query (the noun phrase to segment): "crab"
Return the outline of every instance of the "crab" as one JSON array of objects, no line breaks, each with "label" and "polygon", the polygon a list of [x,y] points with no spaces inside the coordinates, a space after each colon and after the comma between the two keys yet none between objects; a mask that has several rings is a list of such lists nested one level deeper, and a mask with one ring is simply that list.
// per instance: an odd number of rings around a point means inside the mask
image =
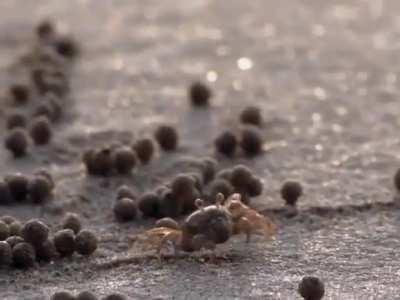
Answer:
[{"label": "crab", "polygon": [[215,205],[204,206],[204,202],[198,198],[195,202],[197,210],[188,216],[181,225],[171,219],[167,218],[162,219],[157,222],[157,227],[149,230],[140,235],[140,240],[151,247],[156,249],[158,258],[162,260],[162,250],[167,246],[171,246],[175,256],[178,251],[193,252],[205,249],[211,251],[210,260],[215,260],[215,255],[214,251],[218,244],[222,244],[228,241],[233,235],[245,233],[246,237],[246,243],[250,242],[250,238],[252,234],[261,234],[269,238],[275,233],[275,225],[267,218],[242,203],[240,194],[233,194],[227,201],[222,194],[217,194]]}]

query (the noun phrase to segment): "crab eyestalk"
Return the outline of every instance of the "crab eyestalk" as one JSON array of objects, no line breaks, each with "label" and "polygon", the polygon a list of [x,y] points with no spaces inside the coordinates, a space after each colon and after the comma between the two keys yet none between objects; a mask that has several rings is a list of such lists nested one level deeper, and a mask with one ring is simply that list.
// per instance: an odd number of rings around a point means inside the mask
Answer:
[{"label": "crab eyestalk", "polygon": [[198,198],[198,199],[195,200],[195,204],[196,208],[202,211],[204,211],[204,202],[203,200]]}]

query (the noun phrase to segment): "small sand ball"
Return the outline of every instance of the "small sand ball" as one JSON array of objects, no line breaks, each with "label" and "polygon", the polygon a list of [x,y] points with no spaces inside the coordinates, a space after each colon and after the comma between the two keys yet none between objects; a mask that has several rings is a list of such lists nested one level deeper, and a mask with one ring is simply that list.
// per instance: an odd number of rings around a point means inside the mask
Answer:
[{"label": "small sand ball", "polygon": [[76,299],[73,294],[67,291],[60,291],[55,293],[51,296],[50,300],[76,300]]},{"label": "small sand ball", "polygon": [[228,197],[234,192],[234,189],[230,182],[222,178],[218,178],[216,179],[210,183],[209,191],[210,199],[209,199],[211,203],[215,203],[214,202],[216,198],[217,194],[222,193],[226,199]]},{"label": "small sand ball", "polygon": [[31,199],[33,203],[42,203],[49,199],[52,193],[52,188],[51,184],[48,180],[48,179],[43,176],[34,176],[30,181],[28,186],[30,199]]},{"label": "small sand ball", "polygon": [[299,284],[298,289],[299,294],[306,300],[318,300],[322,299],[325,293],[325,290],[323,282],[319,279],[315,277],[307,276],[303,278]]},{"label": "small sand ball", "polygon": [[189,91],[189,97],[193,106],[208,106],[209,104],[209,99],[211,98],[212,94],[209,88],[204,84],[200,82],[195,82],[190,86]]},{"label": "small sand ball", "polygon": [[14,222],[18,220],[17,219],[11,216],[5,215],[6,216],[2,216],[0,217],[0,221],[6,223],[8,225],[9,225]]},{"label": "small sand ball", "polygon": [[240,144],[242,149],[246,155],[250,156],[254,156],[261,153],[263,144],[263,141],[261,133],[259,129],[253,126],[246,126],[246,127],[242,129],[241,135],[241,139]]},{"label": "small sand ball", "polygon": [[20,243],[26,242],[25,241],[22,237],[13,235],[13,236],[8,237],[6,240],[6,242],[10,245],[11,249],[15,247],[14,246]]},{"label": "small sand ball", "polygon": [[41,261],[48,262],[52,261],[57,255],[57,251],[53,240],[51,239],[47,239],[46,241],[41,244],[35,245],[36,257],[37,261]]},{"label": "small sand ball", "polygon": [[95,151],[92,155],[92,162],[91,160],[93,170],[93,174],[103,176],[107,176],[111,174],[113,169],[113,161],[112,152],[110,148],[108,147],[103,147]]},{"label": "small sand ball", "polygon": [[47,40],[53,36],[54,36],[55,32],[55,27],[53,23],[49,20],[43,20],[37,25],[35,30],[36,32],[37,37],[41,40]]},{"label": "small sand ball", "polygon": [[169,125],[160,125],[157,129],[155,133],[155,138],[159,144],[161,148],[165,151],[171,151],[176,150],[176,149],[178,145],[178,135],[177,130],[173,127]]},{"label": "small sand ball", "polygon": [[136,157],[135,152],[128,147],[124,147],[117,149],[114,153],[114,166],[118,173],[122,174],[126,174],[130,173],[135,166],[136,164]]},{"label": "small sand ball", "polygon": [[216,174],[216,178],[218,179],[219,178],[224,179],[230,182],[231,181],[232,169],[230,168],[225,168],[227,169],[223,169]]},{"label": "small sand ball", "polygon": [[195,185],[195,181],[192,176],[191,176],[187,174],[178,174],[173,180],[171,184],[171,188],[174,194],[175,195],[179,195],[186,194],[192,190],[192,189]]},{"label": "small sand ball", "polygon": [[7,129],[21,128],[25,128],[27,123],[27,119],[26,119],[25,115],[19,112],[14,112],[7,117],[6,125]]},{"label": "small sand ball", "polygon": [[8,225],[9,226],[10,236],[21,236],[22,232],[22,226],[21,222],[17,221],[15,221]]},{"label": "small sand ball", "polygon": [[54,236],[54,244],[58,253],[63,257],[71,256],[74,252],[76,247],[75,246],[75,239],[74,232],[70,229],[62,229],[64,230],[59,230]]},{"label": "small sand ball", "polygon": [[75,239],[76,245],[76,250],[79,254],[84,255],[90,255],[97,249],[98,245],[98,240],[95,234],[92,232],[88,230],[81,230]]},{"label": "small sand ball", "polygon": [[39,169],[35,171],[33,175],[38,176],[42,176],[47,179],[50,185],[52,190],[54,189],[55,185],[54,179],[53,178],[51,174],[45,169]]},{"label": "small sand ball", "polygon": [[29,178],[26,176],[20,173],[16,173],[16,174],[6,176],[5,178],[6,184],[7,182],[12,196],[15,201],[23,201],[27,199],[28,194]]},{"label": "small sand ball", "polygon": [[82,228],[81,224],[81,221],[78,215],[74,213],[67,213],[63,219],[62,222],[62,228],[65,229],[69,229],[73,230],[76,235]]},{"label": "small sand ball", "polygon": [[33,140],[36,145],[43,145],[48,144],[52,137],[52,131],[51,124],[48,118],[44,116],[39,116],[34,119],[30,127],[30,134]]},{"label": "small sand ball", "polygon": [[57,39],[55,43],[55,48],[58,54],[59,54],[64,57],[69,59],[73,59],[77,57],[79,54],[79,47],[77,43],[72,37],[68,36],[62,36]]},{"label": "small sand ball", "polygon": [[260,108],[255,106],[249,106],[245,108],[244,108],[240,115],[240,121],[244,124],[248,124],[258,126],[258,127],[262,125],[263,121],[262,113]]},{"label": "small sand ball", "polygon": [[127,297],[123,295],[118,293],[114,293],[114,294],[109,295],[101,299],[104,300],[125,300],[129,299]]},{"label": "small sand ball", "polygon": [[80,292],[77,296],[76,299],[79,300],[96,300],[98,299],[92,292],[88,291],[82,291],[84,292]]},{"label": "small sand ball", "polygon": [[0,241],[0,267],[6,265],[10,265],[12,258],[12,249],[8,242],[2,241]]},{"label": "small sand ball", "polygon": [[235,135],[232,131],[228,130],[226,130],[223,132],[216,138],[214,143],[216,148],[217,152],[225,155],[230,157],[231,156],[235,153],[237,145],[237,139]]},{"label": "small sand ball", "polygon": [[202,159],[202,168],[203,180],[205,184],[207,184],[212,181],[215,177],[216,172],[218,163],[217,162],[215,159],[209,157]]},{"label": "small sand ball", "polygon": [[22,156],[26,155],[29,144],[29,138],[25,129],[19,128],[14,128],[6,135],[4,144],[6,149],[10,151],[14,156],[16,158],[22,157]]},{"label": "small sand ball", "polygon": [[14,104],[21,105],[25,104],[28,102],[30,95],[30,91],[28,86],[23,84],[15,84],[11,86],[10,87],[10,96],[11,96],[14,103]]},{"label": "small sand ball", "polygon": [[156,227],[164,227],[174,229],[179,229],[179,225],[175,220],[171,218],[166,217],[161,219],[160,219],[156,221],[155,226]]},{"label": "small sand ball", "polygon": [[122,198],[117,200],[116,201],[113,208],[113,210],[115,215],[118,220],[123,222],[126,221],[130,221],[135,219],[137,214],[137,207],[136,202],[132,199],[126,198]]},{"label": "small sand ball", "polygon": [[281,189],[281,196],[285,201],[287,205],[291,205],[293,206],[297,204],[298,198],[302,196],[303,192],[303,191],[302,187],[300,183],[295,181],[286,181],[283,185]]},{"label": "small sand ball", "polygon": [[3,241],[7,239],[10,235],[9,225],[1,221],[0,222],[0,241]]},{"label": "small sand ball", "polygon": [[160,216],[160,204],[161,200],[159,196],[155,193],[150,192],[143,194],[139,199],[138,206],[144,217],[157,218]]},{"label": "small sand ball", "polygon": [[37,219],[32,219],[25,223],[25,224],[22,229],[21,233],[23,238],[28,242],[35,245],[37,244],[41,244],[45,241],[46,241],[49,235],[50,230],[49,227],[39,220]]},{"label": "small sand ball", "polygon": [[5,181],[1,180],[0,181],[0,206],[10,204],[13,200],[8,184]]},{"label": "small sand ball", "polygon": [[137,141],[133,147],[139,160],[140,160],[142,164],[147,164],[152,158],[154,154],[155,149],[153,141],[149,138],[144,138],[137,140]]},{"label": "small sand ball", "polygon": [[252,172],[247,166],[241,165],[237,165],[232,169],[231,178],[231,184],[236,188],[244,188],[248,186],[252,178]]},{"label": "small sand ball", "polygon": [[117,190],[117,199],[126,198],[132,199],[136,199],[137,197],[137,196],[133,190],[126,185],[121,185]]},{"label": "small sand ball", "polygon": [[255,176],[252,176],[249,182],[247,187],[247,191],[250,197],[256,197],[261,195],[264,187],[263,183],[260,179]]},{"label": "small sand ball", "polygon": [[35,251],[32,245],[28,243],[24,242],[23,243],[19,243],[13,247],[12,252],[13,261],[14,265],[18,268],[28,268],[33,266],[35,261]]},{"label": "small sand ball", "polygon": [[183,213],[184,205],[183,199],[181,197],[177,197],[170,189],[166,189],[161,196],[161,200],[160,204],[161,210],[163,216],[168,217],[174,218],[179,216]]}]

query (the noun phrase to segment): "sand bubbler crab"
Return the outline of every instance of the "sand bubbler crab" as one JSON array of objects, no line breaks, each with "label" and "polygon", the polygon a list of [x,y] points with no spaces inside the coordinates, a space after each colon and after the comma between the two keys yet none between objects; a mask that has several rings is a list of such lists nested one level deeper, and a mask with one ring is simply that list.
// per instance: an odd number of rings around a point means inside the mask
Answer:
[{"label": "sand bubbler crab", "polygon": [[212,262],[215,258],[215,250],[217,245],[225,243],[234,235],[241,234],[246,234],[246,243],[249,243],[253,234],[262,235],[268,238],[272,237],[276,230],[275,224],[268,218],[242,203],[240,194],[233,194],[227,200],[220,192],[216,197],[215,205],[205,206],[203,200],[197,199],[195,202],[197,209],[185,219],[181,225],[169,217],[159,220],[156,224],[157,227],[144,232],[138,238],[143,244],[156,249],[157,255],[160,260],[162,259],[162,252],[165,247],[170,246],[173,250],[175,256],[178,251],[191,252],[199,251],[203,249],[211,250],[210,259]]}]

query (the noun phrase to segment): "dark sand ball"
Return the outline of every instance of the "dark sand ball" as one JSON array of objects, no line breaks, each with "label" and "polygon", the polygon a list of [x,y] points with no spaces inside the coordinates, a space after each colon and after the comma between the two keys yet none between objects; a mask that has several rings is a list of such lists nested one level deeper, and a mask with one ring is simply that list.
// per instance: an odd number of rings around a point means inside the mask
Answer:
[{"label": "dark sand ball", "polygon": [[91,162],[93,170],[93,174],[103,176],[107,176],[111,174],[113,169],[113,163],[112,150],[108,147],[102,147],[94,152],[92,155],[92,160]]},{"label": "dark sand ball", "polygon": [[202,167],[203,181],[206,185],[207,184],[212,181],[215,177],[216,172],[218,164],[218,162],[214,159],[210,157],[209,157],[202,159]]},{"label": "dark sand ball", "polygon": [[92,292],[88,291],[83,291],[79,293],[76,298],[78,300],[96,300],[98,299]]},{"label": "dark sand ball", "polygon": [[48,144],[51,139],[53,134],[52,131],[52,126],[48,118],[44,116],[39,116],[34,119],[30,127],[30,134],[32,138],[32,139],[36,145],[43,145]]},{"label": "dark sand ball", "polygon": [[216,176],[217,179],[221,178],[219,179],[224,179],[230,182],[231,180],[232,170],[231,168],[221,169],[216,175]]},{"label": "dark sand ball", "polygon": [[144,217],[157,218],[161,216],[161,199],[159,195],[155,193],[151,192],[150,192],[143,194],[139,199],[138,206]]},{"label": "dark sand ball", "polygon": [[283,185],[281,189],[281,196],[285,201],[287,205],[291,205],[293,206],[297,204],[298,198],[302,196],[303,192],[303,191],[302,187],[300,183],[296,181],[286,181]]},{"label": "dark sand ball", "polygon": [[9,225],[1,221],[0,222],[0,241],[3,241],[7,239],[10,235]]},{"label": "dark sand ball", "polygon": [[8,185],[4,180],[0,180],[0,206],[9,204],[13,202],[12,196]]},{"label": "dark sand ball", "polygon": [[9,225],[14,222],[18,220],[17,219],[13,217],[8,215],[5,215],[0,217],[0,221],[5,223]]},{"label": "dark sand ball", "polygon": [[98,240],[96,236],[92,231],[86,230],[81,230],[75,239],[76,245],[76,252],[82,255],[90,255],[97,249],[98,245]]},{"label": "dark sand ball", "polygon": [[212,203],[214,203],[216,198],[217,194],[222,193],[226,199],[229,196],[233,193],[234,189],[230,182],[222,178],[218,178],[216,179],[210,183],[209,192],[210,199],[208,200]]},{"label": "dark sand ball", "polygon": [[7,118],[6,125],[7,129],[20,128],[25,128],[27,123],[27,119],[26,119],[25,115],[19,112],[14,112],[7,116]]},{"label": "dark sand ball", "polygon": [[126,198],[132,199],[136,199],[137,197],[137,196],[133,190],[126,185],[121,185],[117,190],[117,199]]},{"label": "dark sand ball", "polygon": [[23,243],[19,243],[13,247],[12,251],[13,261],[14,265],[18,268],[28,268],[33,266],[35,261],[35,251],[32,245],[28,243],[24,242]]},{"label": "dark sand ball", "polygon": [[263,118],[262,115],[261,110],[259,107],[253,106],[249,106],[245,108],[241,111],[240,117],[240,121],[244,124],[248,124],[257,126],[261,126],[263,122]]},{"label": "dark sand ball", "polygon": [[93,158],[95,151],[94,149],[88,149],[84,151],[82,155],[82,162],[84,163],[87,173],[91,175],[96,175],[96,167],[93,162]]},{"label": "dark sand ball", "polygon": [[30,91],[28,86],[23,84],[14,84],[12,85],[11,85],[9,90],[10,92],[10,96],[11,96],[14,103],[14,104],[21,105],[25,104],[28,102],[30,95]]},{"label": "dark sand ball", "polygon": [[248,183],[247,190],[249,196],[252,197],[256,197],[261,195],[264,187],[263,183],[260,179],[255,176],[252,176],[250,182]]},{"label": "dark sand ball", "polygon": [[253,175],[251,170],[246,166],[242,165],[237,165],[232,169],[231,178],[231,184],[236,188],[244,188],[248,186],[251,180]]},{"label": "dark sand ball", "polygon": [[396,191],[400,191],[400,170],[399,168],[395,174],[394,178],[394,182],[395,188],[398,190]]},{"label": "dark sand ball", "polygon": [[47,40],[54,36],[55,32],[55,27],[53,23],[49,20],[42,20],[36,27],[35,29],[37,37],[41,40]]},{"label": "dark sand ball", "polygon": [[195,82],[190,86],[189,91],[189,97],[193,106],[207,106],[209,105],[209,101],[212,95],[212,94],[210,90],[204,83],[199,82]]},{"label": "dark sand ball", "polygon": [[161,198],[161,206],[160,204],[162,214],[163,216],[172,218],[180,216],[183,212],[184,206],[184,199],[180,197],[175,195],[170,189],[167,189],[162,193]]},{"label": "dark sand ball", "polygon": [[41,176],[47,179],[50,185],[52,190],[54,189],[55,185],[54,179],[53,178],[49,171],[45,170],[47,169],[40,169],[36,170],[33,175],[36,176]]},{"label": "dark sand ball", "polygon": [[263,143],[263,139],[260,131],[257,127],[251,126],[246,126],[246,127],[242,129],[241,135],[241,139],[240,144],[242,149],[246,155],[250,156],[254,156],[260,154],[262,150]]},{"label": "dark sand ball", "polygon": [[74,253],[75,249],[75,239],[74,232],[70,229],[62,229],[64,230],[59,230],[54,236],[54,244],[56,249],[59,254],[63,257],[71,256]]},{"label": "dark sand ball", "polygon": [[155,134],[155,138],[160,146],[164,151],[172,151],[176,149],[178,145],[178,135],[177,130],[173,127],[169,125],[160,125],[156,130]]},{"label": "dark sand ball", "polygon": [[24,240],[34,245],[41,244],[46,241],[49,235],[50,230],[48,226],[39,220],[37,219],[32,219],[25,223],[22,229],[21,233]]},{"label": "dark sand ball", "polygon": [[62,222],[62,228],[65,229],[69,229],[73,230],[73,231],[76,235],[81,229],[82,228],[81,221],[78,215],[74,213],[67,213],[63,219]]},{"label": "dark sand ball", "polygon": [[73,59],[77,57],[79,54],[79,46],[75,40],[70,36],[60,36],[55,42],[55,48],[58,54],[64,57],[69,59]]},{"label": "dark sand ball", "polygon": [[171,184],[171,188],[173,193],[176,195],[180,195],[185,194],[191,191],[191,190],[195,185],[195,181],[193,177],[187,174],[178,174],[173,180]]},{"label": "dark sand ball", "polygon": [[25,240],[20,236],[16,236],[15,235],[8,237],[6,240],[6,241],[10,246],[12,248],[16,245],[20,243],[25,242]]},{"label": "dark sand ball", "polygon": [[5,138],[4,144],[5,148],[11,152],[15,158],[18,158],[26,155],[29,144],[29,138],[27,133],[25,129],[21,128],[15,128],[10,131],[7,134]]},{"label": "dark sand ball", "polygon": [[121,294],[117,293],[112,293],[114,294],[111,294],[101,299],[104,300],[125,300],[129,299],[125,296]]},{"label": "dark sand ball", "polygon": [[8,242],[2,241],[0,241],[0,267],[2,266],[6,266],[10,265],[12,258],[12,249]]},{"label": "dark sand ball", "polygon": [[51,296],[50,300],[76,300],[76,299],[73,294],[67,291],[60,291],[55,293]]},{"label": "dark sand ball", "polygon": [[16,173],[16,174],[5,176],[5,180],[9,187],[12,196],[15,201],[23,201],[27,199],[28,194],[29,178],[26,176],[20,173]]},{"label": "dark sand ball", "polygon": [[139,160],[140,160],[142,164],[147,164],[152,158],[154,154],[155,150],[154,144],[151,138],[143,138],[138,140],[137,141],[133,147]]},{"label": "dark sand ball", "polygon": [[156,221],[155,226],[156,227],[163,227],[175,229],[179,229],[180,228],[178,223],[173,219],[168,217],[167,217],[160,219]]},{"label": "dark sand ball", "polygon": [[53,240],[51,239],[47,239],[46,241],[41,244],[35,245],[36,257],[37,260],[40,261],[48,262],[53,260],[57,255],[57,251]]},{"label": "dark sand ball", "polygon": [[137,214],[137,206],[135,200],[127,198],[116,199],[113,209],[114,214],[117,219],[118,220],[122,222],[134,220],[136,218]]},{"label": "dark sand ball", "polygon": [[223,154],[227,156],[233,156],[236,150],[237,144],[237,139],[235,135],[232,131],[228,130],[225,130],[216,138],[214,142],[217,152]]},{"label": "dark sand ball", "polygon": [[122,174],[126,174],[130,173],[135,166],[136,164],[136,157],[135,152],[128,147],[122,147],[114,151],[113,157],[114,161],[114,166],[118,173]]},{"label": "dark sand ball", "polygon": [[35,176],[30,180],[28,188],[30,199],[31,199],[33,203],[42,203],[49,199],[52,193],[52,186],[48,179],[43,176]]},{"label": "dark sand ball", "polygon": [[322,281],[316,277],[308,276],[307,276],[303,278],[299,284],[298,289],[299,294],[306,300],[318,300],[322,299],[325,293],[325,290],[324,285]]},{"label": "dark sand ball", "polygon": [[9,226],[10,236],[21,236],[22,232],[22,226],[21,222],[17,221],[15,221],[8,225]]}]

